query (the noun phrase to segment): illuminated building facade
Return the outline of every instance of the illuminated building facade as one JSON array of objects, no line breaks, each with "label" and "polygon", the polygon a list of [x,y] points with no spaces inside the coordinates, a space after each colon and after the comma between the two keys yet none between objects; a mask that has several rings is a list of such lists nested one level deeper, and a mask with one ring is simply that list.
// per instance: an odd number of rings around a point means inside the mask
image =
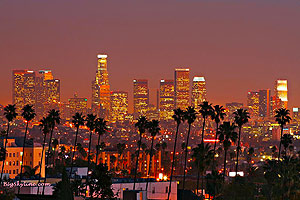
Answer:
[{"label": "illuminated building facade", "polygon": [[13,98],[13,102],[16,106],[16,112],[20,114],[21,114],[22,110],[23,107],[28,104],[33,105],[35,105],[36,101],[35,82],[36,75],[34,71],[26,70],[13,70],[13,89],[12,94]]},{"label": "illuminated building facade", "polygon": [[167,121],[168,120],[172,120],[172,117],[174,113],[173,111],[175,108],[175,97],[174,84],[174,80],[162,80],[160,81],[159,98],[159,107],[160,119],[163,120]]},{"label": "illuminated building facade", "polygon": [[230,103],[226,103],[226,111],[228,112],[226,117],[228,117],[227,121],[228,120],[233,119],[233,112],[234,112],[238,109],[243,108],[243,103],[236,102],[232,102]]},{"label": "illuminated building facade", "polygon": [[[14,178],[21,172],[21,168],[23,151],[23,138],[19,137],[21,138],[9,138],[7,144],[7,151],[6,156],[7,154],[4,164],[4,172],[5,174],[9,174],[9,178]],[[32,168],[39,166],[41,160],[42,152],[42,145],[40,144],[34,143],[33,140],[28,140],[28,142],[26,142],[24,158],[24,166],[28,166]],[[41,172],[41,176],[45,178],[45,155],[43,155],[43,158],[41,168],[42,168]],[[2,170],[2,162],[0,162],[0,167]],[[39,168],[37,170],[39,173]],[[3,143],[0,144],[3,145]]]},{"label": "illuminated building facade", "polygon": [[111,122],[124,122],[126,117],[128,114],[128,92],[118,91],[115,91],[111,92]]},{"label": "illuminated building facade", "polygon": [[259,92],[251,91],[249,91],[247,97],[247,104],[249,111],[251,117],[258,117],[259,115]]},{"label": "illuminated building facade", "polygon": [[192,89],[192,100],[191,98],[192,103],[191,103],[193,107],[197,110],[199,109],[199,106],[202,102],[207,101],[206,96],[206,85],[205,78],[203,77],[195,77],[193,78]]},{"label": "illuminated building facade", "polygon": [[279,107],[286,108],[287,110],[288,104],[288,85],[287,80],[276,80],[275,85],[275,89],[274,87],[275,96],[280,99],[281,102],[280,105],[275,105]]},{"label": "illuminated building facade", "polygon": [[292,112],[293,110],[293,115],[292,115],[294,123],[295,122],[299,122],[300,118],[300,114],[299,111],[300,113],[300,108],[296,107],[293,107]]},{"label": "illuminated building facade", "polygon": [[71,117],[75,115],[75,113],[83,113],[81,114],[86,115],[87,113],[87,99],[85,98],[79,98],[76,93],[73,98],[71,98],[67,101],[69,101],[69,109],[70,115]]},{"label": "illuminated building facade", "polygon": [[108,73],[107,66],[107,58],[108,56],[104,54],[98,54],[97,57],[97,68],[96,77],[94,81],[92,83],[92,111],[96,114],[107,119],[109,119],[110,113],[111,104],[110,89]]},{"label": "illuminated building facade", "polygon": [[134,106],[134,117],[136,118],[146,114],[148,109],[149,103],[149,93],[148,84],[148,80],[142,79],[136,79],[134,80],[133,81],[133,92],[134,98],[133,96]]},{"label": "illuminated building facade", "polygon": [[189,69],[175,69],[175,108],[178,108],[185,109],[190,105],[189,100],[190,102],[190,96]]},{"label": "illuminated building facade", "polygon": [[147,119],[150,120],[159,120],[159,111],[156,106],[155,106],[152,104],[151,103],[148,107],[146,114]]},{"label": "illuminated building facade", "polygon": [[270,113],[271,99],[270,89],[265,89],[267,90],[259,90],[259,116],[262,117],[270,117]]}]

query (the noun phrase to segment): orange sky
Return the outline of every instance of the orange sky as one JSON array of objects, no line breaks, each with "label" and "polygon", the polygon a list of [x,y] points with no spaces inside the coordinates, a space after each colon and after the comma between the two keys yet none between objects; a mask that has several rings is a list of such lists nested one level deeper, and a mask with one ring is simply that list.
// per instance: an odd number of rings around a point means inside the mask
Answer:
[{"label": "orange sky", "polygon": [[172,0],[131,1],[117,0],[105,1],[99,0],[79,1],[75,0],[69,1],[11,1],[1,0],[0,5],[0,65],[1,69],[0,78],[0,103],[6,104],[11,102],[11,70],[28,68],[33,70],[42,69],[51,69],[56,77],[61,79],[61,88],[62,100],[66,100],[76,92],[81,96],[91,99],[91,82],[95,76],[96,66],[96,53],[101,52],[109,53],[109,72],[111,89],[129,91],[132,100],[132,79],[137,78],[149,79],[151,90],[151,102],[155,102],[155,91],[158,87],[160,78],[172,79],[174,75],[174,68],[182,66],[191,68],[191,75],[205,75],[207,82],[208,97],[210,101],[221,104],[233,101],[246,102],[247,90],[255,90],[269,88],[273,89],[274,81],[278,78],[287,78],[289,82],[289,94],[290,106],[300,106],[300,54],[300,1],[296,0],[193,0]]}]

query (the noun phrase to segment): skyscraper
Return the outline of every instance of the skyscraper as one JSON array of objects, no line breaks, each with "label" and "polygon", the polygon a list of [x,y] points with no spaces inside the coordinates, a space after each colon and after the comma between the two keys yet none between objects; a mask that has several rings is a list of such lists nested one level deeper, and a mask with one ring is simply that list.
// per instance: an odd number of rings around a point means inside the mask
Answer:
[{"label": "skyscraper", "polygon": [[12,92],[13,102],[16,106],[16,111],[17,113],[21,114],[22,110],[23,107],[28,104],[36,106],[35,105],[36,101],[35,82],[36,75],[34,71],[28,70],[13,70],[13,90]]},{"label": "skyscraper", "polygon": [[270,117],[270,102],[271,100],[270,89],[265,89],[267,90],[259,90],[259,116],[262,117]]},{"label": "skyscraper", "polygon": [[247,104],[249,111],[251,117],[258,117],[259,115],[259,93],[254,91],[249,91],[247,97]]},{"label": "skyscraper", "polygon": [[106,118],[107,119],[109,119],[111,106],[110,103],[110,88],[108,76],[107,65],[107,58],[108,56],[104,54],[98,54],[97,57],[97,70],[95,79],[92,83],[92,109],[94,113]]},{"label": "skyscraper", "polygon": [[76,114],[75,113],[79,112],[77,113],[82,113],[84,115],[88,114],[87,113],[87,99],[85,98],[81,98],[77,96],[79,95],[75,94],[74,93],[74,97],[69,99],[68,98],[70,113],[70,117],[71,117]]},{"label": "skyscraper", "polygon": [[178,108],[185,109],[190,105],[189,100],[190,102],[190,94],[189,75],[189,69],[175,69],[175,108]]},{"label": "skyscraper", "polygon": [[125,118],[128,114],[128,92],[118,91],[114,91],[112,92],[111,93],[111,122],[124,122],[125,120]]},{"label": "skyscraper", "polygon": [[174,94],[175,96],[174,87],[174,80],[163,80],[163,78],[160,82],[159,97],[159,103],[160,119],[163,120],[171,120],[174,113],[173,114],[173,110],[175,107],[175,99]]},{"label": "skyscraper", "polygon": [[281,105],[276,105],[279,107],[286,108],[287,110],[288,102],[288,89],[287,80],[282,80],[282,79],[280,80],[276,80],[275,84],[274,93],[275,91],[275,96],[280,99],[281,103]]},{"label": "skyscraper", "polygon": [[149,93],[148,84],[148,80],[140,79],[134,79],[133,82],[134,90],[133,88],[134,98],[133,97],[134,105],[134,117],[136,118],[142,115],[146,115],[148,109],[149,103]]},{"label": "skyscraper", "polygon": [[197,109],[198,110],[200,104],[205,101],[207,100],[206,97],[206,85],[205,78],[203,77],[195,77],[193,78],[192,91],[192,101],[191,105]]}]

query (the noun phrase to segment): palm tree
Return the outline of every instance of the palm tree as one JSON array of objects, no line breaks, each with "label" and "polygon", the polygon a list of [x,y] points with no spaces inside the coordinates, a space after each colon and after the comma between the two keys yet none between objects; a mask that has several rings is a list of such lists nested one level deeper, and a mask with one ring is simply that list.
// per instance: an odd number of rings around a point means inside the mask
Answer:
[{"label": "palm tree", "polygon": [[283,129],[286,124],[290,122],[291,119],[289,110],[284,108],[279,108],[281,109],[276,110],[275,120],[280,126],[281,130],[280,141],[279,148],[278,159],[280,159],[281,149],[281,142],[283,133]]},{"label": "palm tree", "polygon": [[[226,117],[225,108],[224,110],[223,106],[217,105],[215,105],[213,109],[212,115],[211,116],[213,120],[214,120],[216,124],[215,139],[213,151],[213,152],[215,156],[216,151],[216,147],[218,136],[217,131],[218,133],[219,123],[222,121],[220,120],[224,120],[225,115]],[[214,170],[215,164],[215,159],[213,159],[212,170]]]},{"label": "palm tree", "polygon": [[[89,129],[90,132],[89,137],[88,154],[88,170],[87,170],[89,174],[90,167],[91,153],[90,154],[91,150],[92,138],[92,133],[95,129],[96,125],[96,118],[97,116],[92,114],[88,114],[86,118],[86,125]],[[88,183],[89,176],[87,173],[86,183]],[[85,198],[86,196],[86,191],[85,193]]]},{"label": "palm tree", "polygon": [[[187,168],[186,170],[187,163],[188,151],[188,145],[191,128],[191,125],[195,122],[197,113],[194,108],[189,106],[184,113],[184,117],[187,121],[188,125],[188,132],[186,141],[185,150],[184,168],[183,185],[183,192],[185,188],[185,182]],[[183,194],[184,196],[184,191]]]},{"label": "palm tree", "polygon": [[206,120],[208,117],[213,115],[213,111],[212,104],[210,104],[206,101],[202,102],[199,106],[200,106],[199,114],[200,113],[203,119],[202,134],[202,144],[204,141],[204,136],[205,126]]},{"label": "palm tree", "polygon": [[[7,142],[10,126],[10,124],[16,117],[17,116],[16,109],[15,105],[9,105],[11,104],[7,105],[4,109],[4,115],[8,122],[7,123],[7,128],[5,138],[4,147],[5,155],[6,157],[6,150]],[[3,171],[4,169],[5,159],[3,159],[2,162],[1,176],[0,181],[0,186],[2,182]]]},{"label": "palm tree", "polygon": [[147,175],[148,179],[147,177],[146,190],[147,192],[148,187],[149,179],[151,171],[151,165],[153,153],[153,149],[154,141],[155,136],[159,133],[160,129],[159,125],[159,121],[157,120],[153,120],[149,122],[148,121],[147,128],[148,130],[151,135],[152,139],[151,141],[150,154],[149,167]]},{"label": "palm tree", "polygon": [[54,129],[56,124],[60,124],[60,120],[61,120],[59,111],[54,109],[50,110],[48,113],[47,119],[50,121],[48,121],[50,129],[51,130],[50,133],[48,147],[46,162],[47,167],[45,169],[45,176],[43,188],[42,195],[44,195],[45,185],[47,179],[48,167],[49,163],[49,159],[51,152],[52,137],[53,135]]},{"label": "palm tree", "polygon": [[75,152],[76,152],[77,139],[79,131],[79,127],[84,125],[84,115],[81,114],[83,113],[78,113],[78,112],[71,118],[73,118],[72,122],[74,125],[76,129],[76,131],[74,145],[73,151],[71,159],[71,168],[70,172],[69,179],[71,178],[73,168]]},{"label": "palm tree", "polygon": [[103,135],[107,130],[108,132],[107,122],[108,121],[106,121],[102,118],[97,118],[96,120],[95,129],[95,134],[96,132],[98,134],[98,138],[96,150],[96,159],[95,163],[97,167],[98,163],[97,165],[98,161],[98,157],[100,148],[103,146],[104,149],[105,143],[104,145],[100,144],[101,135]]},{"label": "palm tree", "polygon": [[201,185],[202,191],[202,196],[204,193],[204,186],[203,182],[204,178],[204,173],[206,169],[210,164],[213,159],[214,155],[214,152],[211,148],[209,144],[200,143],[196,148],[193,148],[193,153],[192,157],[194,158],[198,169],[197,180],[197,189],[196,191],[198,195],[198,193],[200,174],[201,172],[202,178],[202,187]]},{"label": "palm tree", "polygon": [[238,137],[238,141],[236,159],[236,174],[235,174],[237,177],[238,169],[239,154],[240,148],[241,150],[240,144],[241,136],[242,126],[248,122],[248,119],[250,119],[249,113],[244,109],[238,109],[233,113],[234,117],[234,121],[237,125],[239,130]]},{"label": "palm tree", "polygon": [[[179,108],[174,110],[174,115],[172,117],[176,123],[177,124],[176,129],[176,131],[174,145],[173,153],[172,164],[170,179],[170,182],[168,194],[168,200],[169,200],[171,191],[171,186],[173,175],[173,173],[175,165],[175,160],[176,148],[177,140],[179,129],[181,123],[184,123],[185,119],[184,115],[184,111]],[[162,147],[164,150],[163,146]]]},{"label": "palm tree", "polygon": [[[22,172],[24,163],[25,148],[26,142],[26,137],[28,129],[29,122],[34,119],[34,118],[36,115],[32,105],[25,105],[22,110],[23,111],[21,115],[26,121],[26,127],[23,140],[22,160],[21,164],[20,181],[21,183],[23,174]],[[18,195],[20,192],[20,186],[18,189]]]},{"label": "palm tree", "polygon": [[292,135],[288,134],[284,134],[282,138],[281,137],[281,142],[284,147],[285,151],[285,157],[287,154],[287,149],[289,146],[290,145],[293,143],[292,140],[293,136],[292,138]]},{"label": "palm tree", "polygon": [[226,162],[227,152],[230,147],[232,142],[236,142],[237,138],[238,137],[236,131],[235,133],[236,125],[232,124],[229,122],[222,122],[224,123],[220,125],[219,130],[219,141],[223,143],[224,153],[224,178],[225,180],[226,170]]},{"label": "palm tree", "polygon": [[123,163],[123,154],[126,147],[125,143],[118,143],[116,147],[117,147],[118,154],[120,159],[119,160],[121,161],[118,161],[122,163],[121,164],[120,168],[123,169],[124,168]]},{"label": "palm tree", "polygon": [[54,138],[52,142],[53,150],[53,168],[55,168],[55,160],[56,150],[59,144],[58,140],[55,138],[55,140]]},{"label": "palm tree", "polygon": [[140,149],[142,141],[142,136],[145,132],[147,127],[148,121],[146,117],[145,116],[141,116],[138,120],[138,121],[135,125],[135,127],[137,127],[139,131],[140,137],[139,136],[138,148],[136,162],[134,178],[134,181],[133,190],[135,190],[136,179],[138,167],[138,163],[139,159]]},{"label": "palm tree", "polygon": [[41,173],[42,167],[43,157],[45,148],[45,144],[47,135],[50,131],[50,129],[49,118],[47,117],[46,119],[44,116],[42,120],[40,120],[40,125],[39,125],[44,136],[43,141],[42,151],[41,158],[39,165],[39,176],[38,185],[37,196],[39,193],[39,185],[41,177]]}]

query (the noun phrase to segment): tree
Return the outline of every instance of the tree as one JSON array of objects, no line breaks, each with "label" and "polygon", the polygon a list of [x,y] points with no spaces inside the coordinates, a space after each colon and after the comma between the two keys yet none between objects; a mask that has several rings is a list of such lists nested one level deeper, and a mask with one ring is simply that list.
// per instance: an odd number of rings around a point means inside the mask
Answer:
[{"label": "tree", "polygon": [[[222,107],[224,106],[216,105],[213,107],[213,111],[211,117],[215,122],[216,124],[215,139],[213,151],[214,155],[216,154],[216,147],[218,136],[217,131],[218,133],[219,123],[222,121],[220,120],[224,120],[225,115],[226,117],[225,109]],[[212,170],[214,170],[215,165],[215,161],[213,158]]]},{"label": "tree", "polygon": [[83,159],[88,156],[87,155],[87,154],[85,150],[81,144],[82,143],[77,143],[76,147],[77,149],[77,150]]},{"label": "tree", "polygon": [[55,185],[53,195],[57,200],[72,200],[74,199],[73,192],[70,187],[71,185],[65,168],[63,168],[62,175],[62,180]]},{"label": "tree", "polygon": [[60,120],[61,120],[59,111],[54,109],[50,110],[48,113],[47,119],[50,121],[48,121],[50,129],[51,130],[50,133],[48,146],[48,150],[46,160],[46,165],[47,165],[45,169],[45,176],[43,188],[42,195],[44,195],[45,188],[45,184],[47,179],[48,169],[50,153],[51,153],[51,148],[52,140],[54,129],[57,124],[60,124]]},{"label": "tree", "polygon": [[282,138],[281,137],[281,142],[284,147],[285,151],[285,157],[287,154],[287,149],[289,146],[290,145],[293,143],[292,140],[293,136],[292,138],[292,135],[288,134],[284,134]]},{"label": "tree", "polygon": [[148,121],[146,117],[145,116],[141,116],[138,120],[136,124],[135,125],[136,128],[138,128],[139,134],[138,150],[137,155],[135,169],[134,177],[134,181],[133,190],[135,190],[136,181],[137,175],[138,165],[140,150],[141,145],[142,141],[142,136],[145,132],[147,127]]},{"label": "tree", "polygon": [[44,155],[45,145],[47,134],[49,134],[50,130],[50,124],[49,119],[48,117],[44,117],[42,118],[44,119],[40,120],[40,124],[39,125],[43,134],[44,138],[43,136],[42,152],[41,159],[39,163],[39,175],[38,183],[37,196],[39,193],[39,186],[41,178],[42,163],[43,161]]},{"label": "tree", "polygon": [[53,169],[55,167],[55,163],[56,151],[59,144],[58,140],[55,138],[54,138],[52,142],[53,150]]},{"label": "tree", "polygon": [[279,148],[278,159],[280,159],[281,149],[281,145],[282,141],[281,143],[283,133],[283,129],[285,125],[289,123],[291,120],[290,114],[289,110],[284,108],[281,108],[277,110],[276,109],[275,120],[280,126],[281,130],[280,141]]},{"label": "tree", "polygon": [[[185,119],[184,115],[184,111],[179,108],[174,110],[174,115],[172,117],[176,123],[176,131],[174,145],[173,152],[172,165],[171,169],[170,182],[168,194],[168,200],[169,200],[171,191],[171,185],[173,177],[173,173],[175,165],[175,161],[176,147],[178,135],[179,129],[181,123],[184,123]],[[164,151],[164,146],[162,146],[162,147]]]},{"label": "tree", "polygon": [[198,146],[192,149],[193,152],[192,157],[194,158],[197,168],[198,171],[197,176],[197,184],[196,191],[198,195],[199,184],[200,174],[202,175],[202,187],[201,185],[202,190],[202,194],[204,194],[204,187],[203,183],[204,177],[204,173],[210,164],[213,159],[214,155],[214,151],[211,148],[209,144],[200,143],[202,144],[198,144]]},{"label": "tree", "polygon": [[[185,182],[187,167],[188,148],[189,136],[190,136],[191,126],[195,121],[196,119],[196,115],[197,113],[194,108],[189,106],[184,113],[184,117],[188,124],[188,132],[186,141],[185,150],[184,168],[183,185],[183,192],[185,188]],[[203,139],[202,142],[203,144]],[[184,191],[183,194],[184,196]]]},{"label": "tree", "polygon": [[123,163],[123,154],[126,147],[125,143],[119,143],[117,144],[117,148],[118,154],[120,159],[119,159],[121,163],[121,169],[123,169],[124,168]]},{"label": "tree", "polygon": [[[34,118],[36,115],[32,105],[25,105],[23,109],[21,110],[23,111],[22,114],[21,114],[24,119],[25,121],[26,119],[26,127],[23,140],[23,146],[22,155],[22,159],[20,177],[20,183],[22,180],[22,173],[24,162],[25,149],[26,143],[26,139],[28,128],[29,122],[34,119]],[[18,195],[20,192],[20,187],[18,187]]]},{"label": "tree", "polygon": [[200,106],[199,114],[200,113],[203,119],[202,132],[202,144],[204,141],[204,136],[205,126],[206,120],[209,116],[213,116],[213,111],[212,104],[210,104],[206,101],[202,102],[199,106]]},{"label": "tree", "polygon": [[99,152],[102,147],[104,148],[105,147],[105,143],[102,143],[100,144],[101,135],[105,134],[108,130],[107,124],[107,120],[106,122],[103,118],[97,118],[96,120],[95,129],[95,133],[99,134],[98,135],[98,139],[96,149],[96,159],[95,163],[97,166],[98,162],[98,158]]},{"label": "tree", "polygon": [[100,200],[113,199],[114,195],[114,194],[111,187],[112,185],[112,178],[108,171],[108,167],[101,164],[100,164],[96,166],[91,175],[91,178],[89,187],[90,195],[90,199],[98,199]]},{"label": "tree", "polygon": [[[88,128],[90,132],[89,134],[89,138],[88,153],[88,173],[90,169],[91,152],[92,136],[92,134],[96,127],[96,115],[90,114],[88,114],[86,118],[86,125]],[[86,182],[88,182],[88,175],[87,178]]]},{"label": "tree", "polygon": [[236,132],[235,131],[236,127],[232,122],[232,124],[229,122],[222,122],[224,123],[220,125],[219,130],[219,139],[222,144],[223,144],[224,152],[224,178],[225,180],[226,172],[226,159],[228,150],[230,147],[232,142],[236,142],[237,138],[238,137]]},{"label": "tree", "polygon": [[16,117],[17,116],[16,109],[15,105],[9,105],[11,104],[7,105],[4,109],[4,115],[7,120],[7,128],[5,137],[4,146],[4,150],[5,154],[3,155],[5,155],[4,159],[0,160],[2,161],[2,165],[0,181],[0,186],[2,182],[2,180],[4,167],[6,155],[6,149],[8,136],[10,128],[10,124]]},{"label": "tree", "polygon": [[73,168],[75,152],[76,152],[77,139],[79,131],[79,127],[84,125],[84,115],[81,114],[83,113],[78,113],[78,112],[71,118],[73,118],[72,122],[74,125],[76,129],[76,131],[74,145],[73,151],[71,159],[71,168],[70,172],[69,179],[71,178]]},{"label": "tree", "polygon": [[147,126],[147,130],[148,130],[152,138],[151,141],[150,154],[149,167],[148,171],[147,176],[146,191],[148,191],[149,178],[151,174],[151,166],[153,154],[153,150],[154,140],[155,136],[159,133],[160,129],[159,125],[159,121],[157,120],[153,120],[149,122],[148,122]]},{"label": "tree", "polygon": [[233,113],[234,115],[234,120],[237,125],[239,130],[238,137],[237,153],[236,162],[236,175],[237,177],[238,169],[239,153],[240,149],[241,149],[240,145],[241,135],[242,126],[247,123],[249,118],[250,118],[248,111],[244,109],[238,109]]},{"label": "tree", "polygon": [[36,175],[36,171],[39,169],[39,165],[38,165],[33,168],[29,167],[31,166],[25,166],[24,164],[23,169],[24,167],[24,171],[22,175],[22,176],[29,179],[35,176]]}]

